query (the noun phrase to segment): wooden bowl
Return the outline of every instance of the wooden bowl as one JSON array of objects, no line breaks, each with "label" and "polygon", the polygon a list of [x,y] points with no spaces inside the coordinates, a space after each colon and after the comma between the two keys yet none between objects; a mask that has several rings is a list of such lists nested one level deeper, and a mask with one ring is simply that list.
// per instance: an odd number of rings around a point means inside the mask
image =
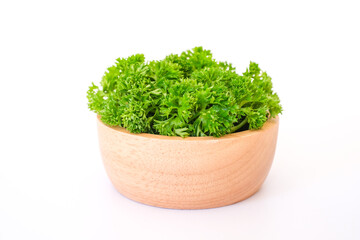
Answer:
[{"label": "wooden bowl", "polygon": [[236,203],[249,197],[258,191],[265,179],[270,169],[275,152],[279,122],[278,118],[268,120],[260,130],[251,130],[230,134],[219,138],[211,137],[172,137],[149,134],[133,134],[120,127],[110,127],[104,124],[98,116],[98,131],[101,154],[106,171],[112,183],[119,192],[130,199],[149,205],[166,208],[181,209],[201,209],[219,207]]}]

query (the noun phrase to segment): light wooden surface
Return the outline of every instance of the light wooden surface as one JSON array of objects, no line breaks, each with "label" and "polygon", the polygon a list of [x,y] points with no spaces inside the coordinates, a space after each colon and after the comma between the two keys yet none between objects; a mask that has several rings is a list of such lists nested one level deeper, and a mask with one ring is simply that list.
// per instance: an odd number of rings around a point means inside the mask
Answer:
[{"label": "light wooden surface", "polygon": [[120,127],[111,127],[104,125],[98,117],[98,131],[101,154],[106,171],[111,181],[117,190],[126,197],[145,204],[166,208],[185,209],[198,209],[219,207],[235,203],[245,199],[257,192],[264,181],[270,169],[274,156],[276,145],[279,122],[279,118],[268,120],[261,130],[252,130],[228,135],[220,138],[206,137],[189,137],[184,139],[179,137],[171,137],[148,134],[132,134]]}]

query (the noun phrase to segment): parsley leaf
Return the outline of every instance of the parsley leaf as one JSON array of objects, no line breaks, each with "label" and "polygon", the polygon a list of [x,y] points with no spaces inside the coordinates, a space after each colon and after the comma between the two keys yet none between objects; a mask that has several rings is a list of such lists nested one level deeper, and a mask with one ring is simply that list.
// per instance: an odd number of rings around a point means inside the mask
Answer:
[{"label": "parsley leaf", "polygon": [[134,133],[149,133],[170,136],[212,136],[219,137],[234,132],[252,129],[260,129],[269,117],[275,117],[282,112],[279,96],[273,90],[271,77],[259,68],[258,64],[252,62],[243,74],[236,73],[236,69],[228,62],[217,62],[213,57],[211,52],[200,47],[196,47],[191,50],[185,51],[180,54],[172,54],[159,61],[145,62],[144,54],[138,54],[125,58],[118,58],[113,66],[108,67],[98,87],[93,82],[87,93],[89,109],[100,115],[103,122],[111,126],[121,126]]}]

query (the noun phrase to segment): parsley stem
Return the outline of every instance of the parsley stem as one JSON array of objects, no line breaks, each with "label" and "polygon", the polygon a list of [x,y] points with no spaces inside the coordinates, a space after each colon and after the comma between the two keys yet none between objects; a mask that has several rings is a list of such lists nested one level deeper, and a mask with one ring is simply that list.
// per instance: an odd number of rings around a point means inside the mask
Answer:
[{"label": "parsley stem", "polygon": [[194,116],[190,118],[189,122],[191,122],[195,120],[195,119],[199,117],[202,112],[206,107],[207,106],[203,106],[200,110],[200,111],[197,112]]},{"label": "parsley stem", "polygon": [[238,125],[231,128],[231,133],[235,132],[245,125],[246,124],[248,119],[247,118],[246,116],[245,119],[239,124]]},{"label": "parsley stem", "polygon": [[199,116],[201,112],[197,112],[189,121],[190,122],[194,121],[198,116],[199,118]]}]

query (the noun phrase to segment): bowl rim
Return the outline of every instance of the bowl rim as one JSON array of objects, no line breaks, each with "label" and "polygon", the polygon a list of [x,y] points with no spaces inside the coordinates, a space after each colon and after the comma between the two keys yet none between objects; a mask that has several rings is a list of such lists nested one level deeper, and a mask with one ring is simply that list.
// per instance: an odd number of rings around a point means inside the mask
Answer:
[{"label": "bowl rim", "polygon": [[156,134],[146,133],[132,133],[123,127],[117,126],[110,126],[101,121],[100,115],[97,115],[97,119],[98,123],[113,131],[137,137],[152,139],[167,140],[195,141],[217,141],[225,139],[231,139],[250,136],[257,134],[261,134],[261,133],[273,128],[279,124],[279,115],[274,118],[270,118],[266,121],[261,129],[253,130],[248,130],[227,134],[223,136],[219,137],[207,136],[199,137],[195,137],[191,136],[183,138],[179,136],[168,136]]}]

